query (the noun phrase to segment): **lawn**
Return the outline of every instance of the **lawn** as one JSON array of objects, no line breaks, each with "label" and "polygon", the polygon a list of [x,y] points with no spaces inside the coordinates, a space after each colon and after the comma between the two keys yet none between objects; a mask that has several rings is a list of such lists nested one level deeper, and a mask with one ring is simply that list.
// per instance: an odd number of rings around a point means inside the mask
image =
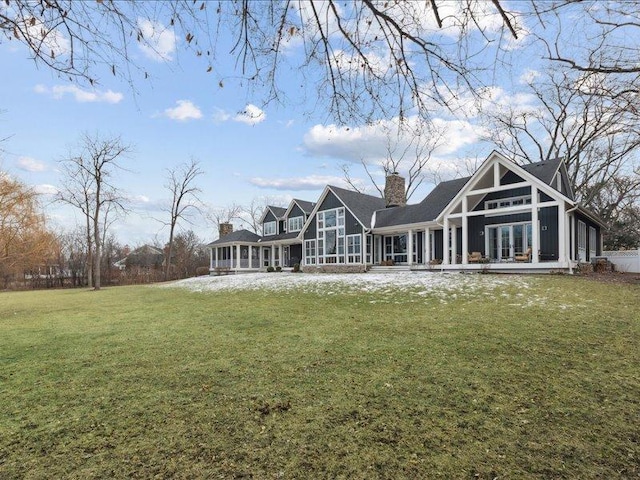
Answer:
[{"label": "lawn", "polygon": [[[430,286],[392,283],[388,287],[348,288],[327,281],[315,288],[290,289],[254,284],[252,288],[200,289],[145,287],[0,293],[0,478],[259,478],[483,478],[637,478],[640,474],[640,288],[562,276],[535,277],[468,275]],[[287,284],[287,274],[269,274],[281,284]]]}]

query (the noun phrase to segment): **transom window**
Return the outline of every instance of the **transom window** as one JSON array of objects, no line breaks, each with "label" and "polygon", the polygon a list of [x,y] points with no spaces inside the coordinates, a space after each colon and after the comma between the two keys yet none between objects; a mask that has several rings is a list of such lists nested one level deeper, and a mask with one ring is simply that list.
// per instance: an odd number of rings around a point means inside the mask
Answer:
[{"label": "transom window", "polygon": [[302,229],[303,225],[303,219],[302,215],[297,217],[293,217],[288,219],[288,231],[291,232],[299,231]]},{"label": "transom window", "polygon": [[266,236],[271,235],[275,235],[276,233],[276,224],[275,220],[270,222],[265,222],[263,225],[263,235]]},{"label": "transom window", "polygon": [[340,208],[318,212],[317,217],[317,255],[319,264],[345,263],[345,208]]},{"label": "transom window", "polygon": [[531,204],[531,195],[516,197],[509,198],[486,201],[485,208],[487,210],[512,207],[512,206],[527,205]]}]

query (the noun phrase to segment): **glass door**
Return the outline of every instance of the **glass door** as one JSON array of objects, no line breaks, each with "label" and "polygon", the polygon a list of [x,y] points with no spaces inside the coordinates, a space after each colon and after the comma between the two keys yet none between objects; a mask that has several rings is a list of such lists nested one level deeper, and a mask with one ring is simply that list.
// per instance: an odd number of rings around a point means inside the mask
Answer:
[{"label": "glass door", "polygon": [[521,254],[525,253],[532,243],[532,225],[530,224],[522,224],[504,225],[493,227],[488,227],[487,231],[488,237],[488,243],[487,247],[492,260],[503,261],[514,258],[515,254]]}]

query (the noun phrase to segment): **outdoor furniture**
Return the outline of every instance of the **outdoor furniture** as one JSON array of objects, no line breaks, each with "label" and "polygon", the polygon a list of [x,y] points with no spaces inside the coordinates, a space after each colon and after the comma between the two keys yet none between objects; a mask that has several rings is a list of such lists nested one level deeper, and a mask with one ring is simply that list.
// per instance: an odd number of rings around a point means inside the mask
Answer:
[{"label": "outdoor furniture", "polygon": [[468,263],[479,263],[483,260],[481,252],[471,252],[468,256]]},{"label": "outdoor furniture", "polygon": [[517,254],[514,256],[516,262],[529,262],[530,260],[531,255],[532,251],[531,247],[529,247],[526,252]]}]

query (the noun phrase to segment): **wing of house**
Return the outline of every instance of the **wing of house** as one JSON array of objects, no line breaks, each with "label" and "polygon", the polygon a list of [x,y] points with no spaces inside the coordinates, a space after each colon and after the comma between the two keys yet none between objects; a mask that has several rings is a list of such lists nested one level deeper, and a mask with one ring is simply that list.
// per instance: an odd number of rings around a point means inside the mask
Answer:
[{"label": "wing of house", "polygon": [[328,185],[315,204],[294,199],[287,209],[267,208],[262,220],[264,235],[246,246],[260,247],[256,254],[260,268],[269,265],[287,265],[293,258],[307,271],[355,272],[381,265],[416,269],[436,267],[445,270],[470,270],[487,269],[509,271],[536,271],[571,270],[578,262],[586,262],[601,254],[601,230],[604,225],[598,217],[577,203],[571,190],[565,165],[561,158],[520,166],[497,152],[492,152],[472,176],[440,183],[418,204],[406,205],[404,198],[404,180],[397,173],[388,176],[384,199]]}]

